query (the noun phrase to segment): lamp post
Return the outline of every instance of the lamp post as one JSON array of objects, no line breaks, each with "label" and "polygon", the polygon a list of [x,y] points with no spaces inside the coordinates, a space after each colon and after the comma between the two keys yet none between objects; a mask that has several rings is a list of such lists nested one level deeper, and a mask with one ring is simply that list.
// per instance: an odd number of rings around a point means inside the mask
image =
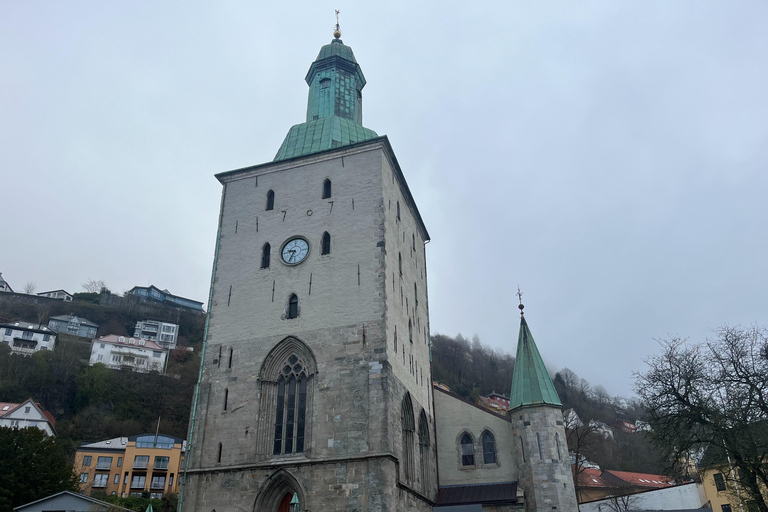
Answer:
[{"label": "lamp post", "polygon": [[299,508],[300,504],[297,493],[294,493],[293,497],[290,503],[290,512],[299,512]]}]

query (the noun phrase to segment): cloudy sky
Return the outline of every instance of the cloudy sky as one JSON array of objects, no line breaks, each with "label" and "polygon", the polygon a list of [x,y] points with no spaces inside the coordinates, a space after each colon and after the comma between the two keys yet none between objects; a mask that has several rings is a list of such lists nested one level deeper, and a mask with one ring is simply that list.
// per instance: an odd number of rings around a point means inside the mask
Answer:
[{"label": "cloudy sky", "polygon": [[335,8],[341,9],[342,40],[353,48],[368,81],[364,94],[364,125],[389,136],[433,240],[428,246],[431,332],[479,337],[484,344],[513,353],[518,329],[516,286],[522,287],[529,325],[550,367],[567,367],[613,394],[629,395],[643,359],[659,349],[655,339],[678,335],[701,341],[723,324],[768,324],[767,218],[768,156],[768,3],[761,0],[737,2],[682,1],[456,2],[301,2],[153,2],[115,1],[0,2],[0,271],[17,291],[33,280],[39,291],[62,288],[75,293],[88,278],[103,279],[116,292],[149,283],[206,302],[221,192],[212,174],[272,160],[290,126],[304,120],[307,95],[304,75],[322,45],[330,42]]}]

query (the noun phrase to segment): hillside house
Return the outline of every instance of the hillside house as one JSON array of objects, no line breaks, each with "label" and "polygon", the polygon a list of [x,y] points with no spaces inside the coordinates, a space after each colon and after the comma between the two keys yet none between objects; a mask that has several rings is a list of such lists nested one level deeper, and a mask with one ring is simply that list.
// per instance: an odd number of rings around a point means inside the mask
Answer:
[{"label": "hillside house", "polygon": [[52,316],[49,320],[48,327],[58,333],[63,333],[92,339],[96,337],[98,325],[86,319],[71,315]]},{"label": "hillside house", "polygon": [[151,340],[113,335],[106,335],[93,340],[89,362],[91,366],[97,363],[102,363],[113,369],[126,369],[142,373],[154,371],[163,372],[167,356],[167,351]]},{"label": "hillside house", "polygon": [[20,321],[0,324],[0,340],[11,347],[13,354],[28,356],[40,350],[53,350],[56,340],[56,333],[48,327],[40,324],[36,324]]},{"label": "hillside house", "polygon": [[41,405],[30,398],[21,403],[14,403],[0,402],[0,427],[17,428],[37,428],[44,431],[48,436],[55,436],[55,420],[52,414],[48,411],[43,409]]}]

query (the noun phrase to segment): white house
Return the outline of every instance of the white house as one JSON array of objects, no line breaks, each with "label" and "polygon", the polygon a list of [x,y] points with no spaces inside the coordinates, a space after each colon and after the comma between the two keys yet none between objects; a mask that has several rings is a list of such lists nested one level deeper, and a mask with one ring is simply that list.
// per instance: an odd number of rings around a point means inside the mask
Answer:
[{"label": "white house", "polygon": [[155,320],[145,320],[136,322],[134,338],[142,338],[154,341],[167,350],[176,349],[179,326],[177,324]]},{"label": "white house", "polygon": [[13,291],[9,284],[2,278],[2,273],[0,273],[0,292],[8,292],[13,293]]},{"label": "white house", "polygon": [[152,371],[163,372],[167,356],[167,351],[153,341],[141,338],[137,338],[114,335],[106,335],[93,340],[89,364],[102,363],[113,369],[128,369],[139,372],[148,372]]},{"label": "white house", "polygon": [[64,290],[52,290],[54,291],[41,292],[36,295],[51,298],[66,301],[73,301],[73,296],[69,293]]},{"label": "white house", "polygon": [[34,324],[19,321],[0,324],[0,340],[10,346],[14,354],[27,356],[41,350],[53,350],[56,339],[56,333],[48,327],[40,324]]},{"label": "white house", "polygon": [[51,413],[43,409],[40,405],[30,398],[22,403],[8,403],[0,402],[0,427],[19,428],[24,428],[35,427],[40,429],[50,436],[55,436],[55,420]]}]

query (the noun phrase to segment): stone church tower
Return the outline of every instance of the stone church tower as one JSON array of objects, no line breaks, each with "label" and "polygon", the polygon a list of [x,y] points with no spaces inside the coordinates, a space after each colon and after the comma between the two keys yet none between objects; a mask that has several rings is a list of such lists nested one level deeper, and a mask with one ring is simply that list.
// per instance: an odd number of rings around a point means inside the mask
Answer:
[{"label": "stone church tower", "polygon": [[181,497],[183,511],[287,511],[295,493],[301,511],[429,511],[437,493],[435,435],[430,363],[425,243],[430,239],[388,139],[362,126],[362,91],[366,81],[350,47],[344,45],[337,30],[331,43],[323,46],[306,76],[309,92],[306,122],[291,127],[273,162],[217,174],[223,187],[202,365],[191,416],[186,478]]},{"label": "stone church tower", "polygon": [[563,420],[562,404],[537,348],[523,313],[524,306],[520,304],[521,319],[508,415],[511,421],[513,442],[513,451],[518,467],[518,485],[524,492],[526,512],[550,512],[554,510],[570,512],[578,512],[578,507],[573,480],[565,430]]}]

